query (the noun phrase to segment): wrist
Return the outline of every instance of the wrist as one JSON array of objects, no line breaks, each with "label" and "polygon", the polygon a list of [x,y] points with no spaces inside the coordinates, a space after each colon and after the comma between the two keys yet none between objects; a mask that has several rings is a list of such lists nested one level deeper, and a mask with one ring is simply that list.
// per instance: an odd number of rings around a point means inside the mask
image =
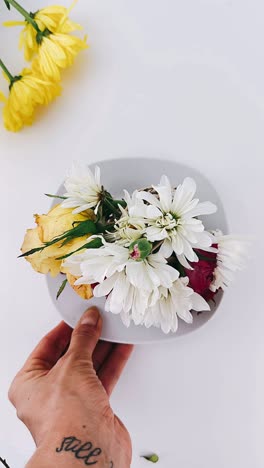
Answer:
[{"label": "wrist", "polygon": [[59,468],[67,466],[67,468],[79,468],[91,465],[95,465],[99,468],[130,468],[131,454],[125,450],[113,436],[107,428],[98,432],[94,430],[91,432],[87,430],[86,426],[83,426],[81,431],[74,430],[66,431],[65,430],[51,431],[48,437],[44,439],[38,447],[26,466],[26,468],[55,468]]}]

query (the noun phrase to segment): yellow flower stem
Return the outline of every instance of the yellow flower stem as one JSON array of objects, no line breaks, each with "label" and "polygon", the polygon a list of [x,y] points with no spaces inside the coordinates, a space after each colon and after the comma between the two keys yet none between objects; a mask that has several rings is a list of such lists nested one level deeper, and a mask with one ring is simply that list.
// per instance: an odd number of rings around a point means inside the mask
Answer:
[{"label": "yellow flower stem", "polygon": [[22,75],[19,75],[13,76],[7,68],[1,59],[0,60],[0,66],[9,80],[10,82],[9,89],[10,91],[12,87],[15,82],[20,80],[22,77]]},{"label": "yellow flower stem", "polygon": [[32,17],[31,14],[26,11],[20,4],[15,1],[17,0],[8,0],[8,3],[14,7],[26,20],[28,22],[34,27],[37,32],[40,32],[40,30],[37,24]]},{"label": "yellow flower stem", "polygon": [[0,60],[0,66],[4,72],[6,76],[7,76],[11,83],[13,82],[14,78],[14,77],[9,71],[1,59]]}]

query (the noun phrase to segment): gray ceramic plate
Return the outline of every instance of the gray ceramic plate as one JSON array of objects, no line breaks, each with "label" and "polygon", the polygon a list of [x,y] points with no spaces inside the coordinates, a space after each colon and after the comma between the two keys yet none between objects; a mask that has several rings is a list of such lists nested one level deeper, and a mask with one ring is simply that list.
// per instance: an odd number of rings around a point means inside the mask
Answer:
[{"label": "gray ceramic plate", "polygon": [[[164,160],[154,160],[139,158],[132,159],[116,159],[97,162],[101,169],[101,179],[103,184],[113,195],[120,197],[125,187],[128,191],[158,183],[162,174],[168,175],[172,183],[176,186],[187,176],[194,178],[197,184],[197,195],[201,201],[209,200],[219,206],[216,214],[204,218],[206,229],[218,228],[227,234],[228,228],[224,210],[218,194],[207,179],[195,169],[176,162]],[[216,304],[211,303],[211,312],[193,313],[194,319],[193,324],[189,325],[179,319],[179,327],[177,332],[166,335],[159,329],[152,327],[148,329],[143,326],[136,326],[132,324],[127,329],[123,324],[119,316],[104,311],[104,299],[91,299],[87,301],[83,300],[67,285],[61,296],[56,301],[56,294],[64,276],[60,275],[55,279],[47,276],[48,288],[55,305],[63,319],[70,325],[74,326],[86,308],[91,305],[97,305],[103,313],[103,324],[102,339],[112,342],[142,344],[173,339],[192,332],[204,325],[215,313],[218,308],[222,298],[222,293],[216,295]],[[63,185],[57,193],[63,193]],[[94,164],[89,166],[93,169]]]}]

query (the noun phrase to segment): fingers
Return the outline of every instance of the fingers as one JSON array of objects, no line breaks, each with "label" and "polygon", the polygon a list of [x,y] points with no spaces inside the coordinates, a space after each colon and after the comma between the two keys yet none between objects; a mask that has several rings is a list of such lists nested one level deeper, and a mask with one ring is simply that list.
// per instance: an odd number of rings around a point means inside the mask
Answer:
[{"label": "fingers", "polygon": [[98,372],[98,376],[102,383],[108,395],[110,396],[121,375],[124,368],[133,350],[133,345],[117,344],[113,349],[109,356],[104,363]]},{"label": "fingers", "polygon": [[94,351],[92,358],[95,371],[98,372],[98,371],[110,353],[113,348],[113,344],[110,342],[103,341],[99,341]]},{"label": "fingers", "polygon": [[81,318],[73,331],[69,348],[66,354],[74,353],[79,359],[90,360],[100,336],[102,327],[102,319],[100,315],[99,310],[95,307],[91,307],[85,312]]},{"label": "fingers", "polygon": [[65,322],[61,322],[42,339],[30,355],[22,369],[25,370],[50,370],[54,366],[61,356],[68,344],[69,344],[72,332],[72,328],[68,326]]}]

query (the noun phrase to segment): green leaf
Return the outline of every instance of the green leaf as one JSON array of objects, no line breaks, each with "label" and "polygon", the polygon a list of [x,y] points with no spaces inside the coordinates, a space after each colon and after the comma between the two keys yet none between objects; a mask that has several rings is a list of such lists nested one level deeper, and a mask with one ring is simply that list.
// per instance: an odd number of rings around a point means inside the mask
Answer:
[{"label": "green leaf", "polygon": [[42,245],[44,246],[32,249],[31,250],[24,253],[18,256],[18,258],[22,258],[23,257],[29,256],[39,251],[42,251],[46,246],[47,245]]},{"label": "green leaf", "polygon": [[101,239],[100,238],[96,238],[91,241],[85,244],[79,248],[72,252],[63,256],[56,258],[56,260],[62,260],[69,257],[75,253],[79,251],[84,249],[95,248],[100,248],[103,244]]},{"label": "green leaf", "polygon": [[122,200],[112,200],[112,203],[117,206],[119,205],[123,207],[124,208],[128,207],[127,206],[127,204],[124,199],[120,199]]},{"label": "green leaf", "polygon": [[9,11],[10,9],[10,2],[9,4],[8,0],[4,0],[5,3],[8,9]]},{"label": "green leaf", "polygon": [[97,222],[96,224],[98,231],[98,233],[104,233],[110,229],[110,230],[115,226],[115,222],[108,222],[104,224],[100,222]]},{"label": "green leaf", "polygon": [[120,210],[117,205],[114,204],[112,199],[108,198],[104,198],[102,202],[104,209],[106,209],[106,213],[109,215],[112,214],[118,216],[119,219],[121,214]]},{"label": "green leaf", "polygon": [[159,460],[159,458],[157,454],[153,454],[148,456],[144,456],[142,457],[149,461],[153,463],[157,463]]},{"label": "green leaf", "polygon": [[97,234],[97,227],[95,223],[91,220],[87,220],[81,222],[71,230],[67,231],[67,235],[71,236],[72,238],[77,237],[81,237],[87,234]]},{"label": "green leaf", "polygon": [[59,297],[65,288],[66,285],[68,281],[67,278],[62,282],[62,283],[58,291],[56,296],[56,300],[58,300]]},{"label": "green leaf", "polygon": [[64,200],[68,198],[67,197],[56,195],[45,193],[44,195],[51,198],[56,198]]},{"label": "green leaf", "polygon": [[67,237],[66,240],[65,238],[60,247],[62,247],[66,245],[67,243],[71,242],[72,238],[71,237]]},{"label": "green leaf", "polygon": [[82,237],[86,235],[93,234],[97,234],[98,232],[96,224],[90,220],[85,220],[87,221],[80,222],[75,226],[61,235],[55,238],[48,242],[44,243],[44,245],[38,248],[33,249],[20,255],[19,258],[29,256],[50,246],[58,242],[63,241],[63,245],[69,242],[75,238]]}]

